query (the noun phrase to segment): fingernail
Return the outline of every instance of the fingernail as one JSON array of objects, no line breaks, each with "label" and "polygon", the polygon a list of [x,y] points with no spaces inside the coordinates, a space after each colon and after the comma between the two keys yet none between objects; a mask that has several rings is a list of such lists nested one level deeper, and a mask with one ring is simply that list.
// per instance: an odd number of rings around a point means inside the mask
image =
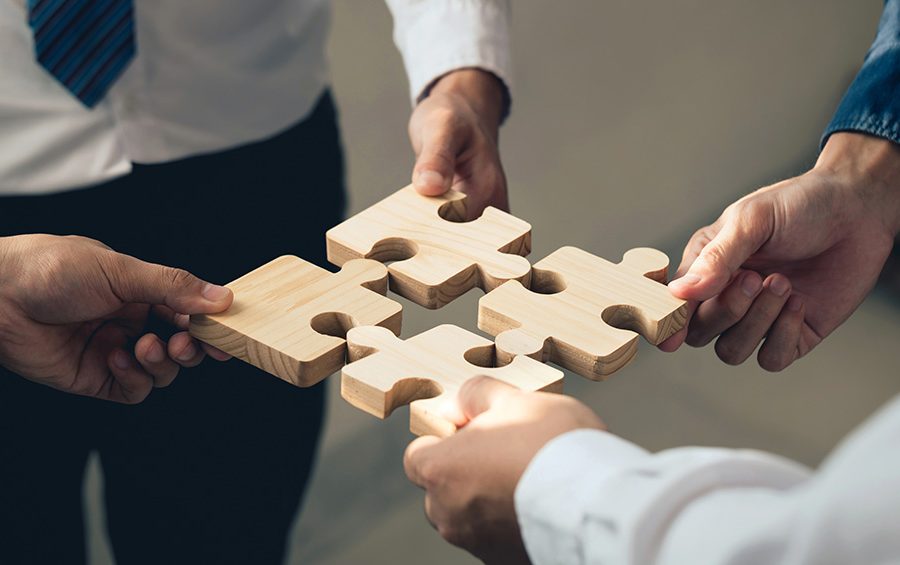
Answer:
[{"label": "fingernail", "polygon": [[184,361],[188,361],[194,358],[197,353],[197,349],[193,343],[189,343],[177,356],[177,359]]},{"label": "fingernail", "polygon": [[414,184],[419,187],[432,187],[430,186],[444,187],[444,176],[433,170],[420,171],[417,176]]},{"label": "fingernail", "polygon": [[774,278],[770,284],[770,290],[778,296],[784,296],[790,289],[790,285],[789,281],[785,278],[779,276]]},{"label": "fingernail", "polygon": [[123,351],[119,350],[114,352],[112,361],[115,366],[120,369],[124,370],[130,368],[131,366],[130,356]]},{"label": "fingernail", "polygon": [[754,297],[760,291],[762,284],[762,279],[754,273],[747,272],[744,276],[741,285],[742,290],[745,295],[749,297]]},{"label": "fingernail", "polygon": [[201,293],[204,298],[210,301],[216,302],[225,299],[228,295],[229,291],[226,287],[207,283]]},{"label": "fingernail", "polygon": [[149,362],[154,363],[159,363],[163,361],[165,354],[162,348],[159,343],[153,342],[149,347],[146,353],[146,358]]},{"label": "fingernail", "polygon": [[695,285],[700,282],[701,278],[699,275],[688,273],[681,277],[670,282],[670,286],[673,284],[679,286],[691,286]]},{"label": "fingernail", "polygon": [[798,296],[794,295],[790,297],[786,306],[788,310],[792,312],[796,312],[800,311],[803,305],[801,300]]}]

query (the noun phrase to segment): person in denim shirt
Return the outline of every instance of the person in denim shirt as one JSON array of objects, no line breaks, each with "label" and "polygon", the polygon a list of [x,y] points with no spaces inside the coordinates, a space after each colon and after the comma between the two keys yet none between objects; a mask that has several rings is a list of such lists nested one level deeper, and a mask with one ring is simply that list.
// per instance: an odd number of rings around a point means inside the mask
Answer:
[{"label": "person in denim shirt", "polygon": [[[683,447],[653,454],[608,432],[598,416],[578,400],[560,395],[525,392],[483,376],[466,383],[459,395],[456,419],[462,430],[449,438],[421,437],[408,446],[404,462],[409,479],[424,489],[426,514],[444,538],[489,562],[575,563],[746,564],[900,563],[900,395],[892,400],[845,440],[815,472],[775,455],[748,450]],[[886,1],[877,36],[861,69],[822,137],[820,158],[810,171],[747,195],[728,207],[716,222],[697,231],[688,243],[671,292],[691,302],[690,325],[659,347],[672,352],[683,343],[701,347],[716,338],[716,353],[728,364],[742,363],[759,347],[758,362],[766,370],[779,371],[810,351],[852,314],[873,287],[900,231],[900,0]]]}]

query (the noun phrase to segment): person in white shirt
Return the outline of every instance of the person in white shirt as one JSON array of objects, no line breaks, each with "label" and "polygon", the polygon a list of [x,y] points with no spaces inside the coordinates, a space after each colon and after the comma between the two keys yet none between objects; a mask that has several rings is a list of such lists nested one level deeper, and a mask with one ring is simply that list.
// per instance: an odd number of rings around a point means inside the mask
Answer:
[{"label": "person in white shirt", "polygon": [[[601,419],[577,399],[546,393],[527,393],[490,378],[478,378],[462,387],[452,418],[462,429],[445,440],[425,436],[410,443],[403,462],[409,479],[425,490],[425,513],[444,538],[490,563],[714,565],[900,563],[900,395],[892,400],[842,442],[816,472],[786,459],[759,451],[687,447],[651,453],[606,431]],[[777,372],[808,353],[854,312],[876,282],[900,229],[900,0],[887,0],[878,35],[862,68],[822,138],[823,149],[815,166],[803,175],[755,191],[728,207],[716,222],[697,231],[688,243],[671,292],[690,301],[690,323],[660,347],[672,352],[683,343],[701,347],[716,339],[716,355],[729,364],[743,363],[756,349],[760,367]]]},{"label": "person in white shirt", "polygon": [[[226,283],[280,254],[295,254],[324,265],[324,230],[340,221],[344,207],[343,167],[335,109],[329,92],[325,48],[330,12],[327,0],[267,0],[260,2],[145,0],[0,0],[0,237],[11,238],[20,256],[43,257],[42,239],[21,234],[79,234],[150,262],[186,268],[210,281]],[[130,402],[147,399],[132,407],[65,393],[18,376],[32,370],[4,359],[0,378],[0,563],[83,563],[85,559],[81,493],[87,454],[97,450],[102,463],[108,531],[117,563],[279,563],[310,472],[322,418],[324,388],[298,389],[238,362],[197,365],[205,351],[168,322],[177,319],[155,307],[148,319],[118,314],[78,326],[104,358],[81,358],[87,364],[106,363],[112,377],[127,369],[140,376],[131,389],[73,388],[81,393]],[[497,148],[498,129],[509,105],[508,0],[388,0],[395,22],[394,37],[406,66],[414,109],[408,128],[416,159],[411,181],[425,194],[461,189],[472,197],[474,215],[487,205],[506,206],[506,186]],[[50,352],[47,366],[55,366],[63,352]],[[193,367],[171,383],[176,366]],[[64,277],[51,262],[48,276]]]}]

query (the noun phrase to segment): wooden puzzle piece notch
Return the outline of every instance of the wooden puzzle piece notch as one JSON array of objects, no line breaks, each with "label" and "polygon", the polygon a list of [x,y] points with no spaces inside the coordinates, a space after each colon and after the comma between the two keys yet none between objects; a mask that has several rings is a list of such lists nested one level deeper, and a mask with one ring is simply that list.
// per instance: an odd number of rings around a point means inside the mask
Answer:
[{"label": "wooden puzzle piece notch", "polygon": [[446,437],[456,431],[456,425],[445,416],[444,403],[451,402],[464,382],[477,375],[488,375],[528,390],[562,391],[562,372],[534,360],[523,357],[504,367],[494,367],[494,346],[489,340],[453,325],[441,325],[403,341],[381,327],[356,327],[347,334],[349,364],[342,370],[341,395],[351,404],[379,418],[386,418],[399,406],[410,405],[410,429],[414,434]]},{"label": "wooden puzzle piece notch", "polygon": [[380,325],[399,335],[402,316],[400,304],[383,296],[387,289],[387,270],[381,263],[364,259],[347,261],[339,273],[333,273],[293,256],[282,256],[228,284],[235,294],[234,305],[222,314],[191,316],[190,333],[199,339],[297,386],[306,387],[314,385],[343,366],[346,358],[346,342],[344,338],[349,329],[358,325]]},{"label": "wooden puzzle piece notch", "polygon": [[389,267],[391,290],[423,306],[433,309],[441,307],[474,287],[479,287],[487,292],[509,280],[517,280],[529,285],[531,265],[522,256],[530,253],[530,224],[489,206],[478,219],[462,222],[467,216],[466,195],[452,190],[442,196],[430,197],[419,195],[411,185],[398,191],[328,231],[326,236],[329,261],[340,266],[349,259],[363,257],[385,262],[394,261]]},{"label": "wooden puzzle piece notch", "polygon": [[[672,329],[672,321],[678,321],[678,317],[655,317],[646,315],[643,309],[630,304],[615,304],[609,306],[601,312],[601,317],[605,323],[615,328],[632,331],[642,336],[653,345],[657,345],[681,328]],[[634,248],[626,252],[618,266],[624,270],[629,270],[635,274],[663,285],[667,284],[667,275],[669,260],[665,254],[655,249],[649,248]],[[680,323],[684,324],[683,318]]]},{"label": "wooden puzzle piece notch", "polygon": [[574,247],[563,247],[537,263],[533,269],[531,291],[512,281],[480,299],[478,327],[496,337],[498,364],[508,363],[520,355],[543,361],[551,361],[592,380],[602,380],[628,363],[637,352],[637,333],[656,346],[686,324],[686,303],[672,296],[666,288],[656,283],[665,283],[668,259],[662,252],[647,248],[631,249],[619,264],[613,264]]}]

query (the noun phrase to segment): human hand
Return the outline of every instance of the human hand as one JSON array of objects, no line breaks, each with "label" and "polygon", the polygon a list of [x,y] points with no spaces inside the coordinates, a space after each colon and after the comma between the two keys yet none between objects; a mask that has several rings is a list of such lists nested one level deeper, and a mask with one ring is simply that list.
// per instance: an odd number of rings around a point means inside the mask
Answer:
[{"label": "human hand", "polygon": [[175,334],[166,343],[152,333],[142,334],[152,305],[153,313],[183,330],[187,330],[188,314],[221,312],[229,307],[234,297],[229,289],[207,283],[182,270],[148,263],[116,252],[97,241],[77,236],[22,235],[0,238],[0,365],[28,379],[68,392],[126,403],[139,403],[156,387],[165,387],[173,381],[181,366],[196,366],[207,353],[220,360],[230,358],[227,354],[207,346],[201,347],[184,331]]},{"label": "human hand", "polygon": [[413,441],[407,448],[403,461],[408,479],[425,490],[425,514],[444,539],[467,550],[487,563],[527,563],[528,559],[520,534],[514,504],[515,489],[529,462],[548,441],[568,431],[584,428],[604,429],[603,423],[588,407],[573,398],[559,394],[522,391],[510,385],[488,377],[477,377],[464,384],[458,395],[458,414],[447,415],[462,428],[454,435],[442,440],[433,436],[423,436]]},{"label": "human hand", "polygon": [[900,228],[900,147],[886,140],[856,133],[840,133],[832,135],[813,169],[803,175],[756,191],[730,205],[715,223],[696,232],[687,245],[675,279],[669,285],[674,295],[690,301],[689,326],[659,345],[665,351],[674,351],[684,342],[699,348],[719,336],[715,347],[717,355],[728,364],[739,364],[748,358],[765,337],[757,357],[760,367],[777,372],[806,354],[850,316],[874,286]]},{"label": "human hand", "polygon": [[469,220],[477,218],[488,205],[508,211],[507,186],[499,155],[498,141],[499,127],[504,106],[504,88],[500,80],[490,73],[476,69],[462,69],[446,74],[434,84],[428,96],[416,106],[409,123],[409,133],[416,160],[411,181],[421,194],[433,196],[443,194],[452,188],[468,195],[466,210]]}]

